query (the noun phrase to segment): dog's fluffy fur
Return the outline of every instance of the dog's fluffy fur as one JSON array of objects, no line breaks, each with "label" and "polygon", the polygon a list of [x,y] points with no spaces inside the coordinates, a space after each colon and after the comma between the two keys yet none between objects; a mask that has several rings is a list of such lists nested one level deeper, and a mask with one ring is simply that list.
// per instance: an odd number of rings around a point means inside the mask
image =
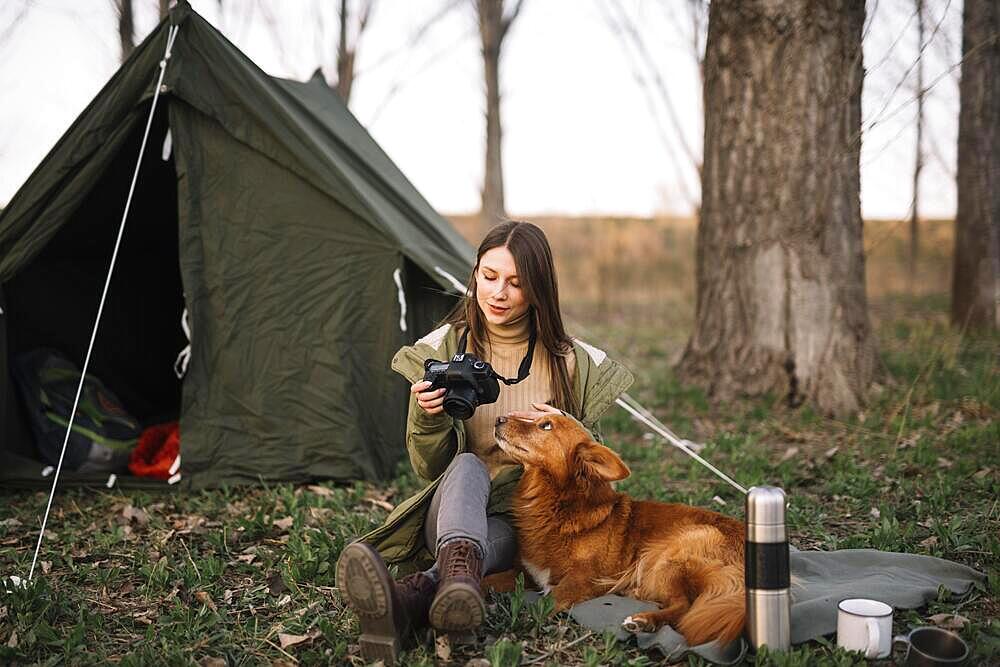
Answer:
[{"label": "dog's fluffy fur", "polygon": [[623,625],[630,631],[652,631],[667,622],[684,635],[690,646],[717,639],[726,642],[736,639],[743,630],[745,615],[743,572],[744,530],[742,523],[714,512],[685,505],[635,500],[613,490],[611,482],[627,477],[631,473],[615,452],[596,442],[574,419],[548,414],[533,421],[511,418],[497,422],[496,435],[501,448],[525,466],[513,500],[522,566],[543,590],[552,591],[558,612],[582,601],[612,592],[658,603],[661,609],[628,617]]}]

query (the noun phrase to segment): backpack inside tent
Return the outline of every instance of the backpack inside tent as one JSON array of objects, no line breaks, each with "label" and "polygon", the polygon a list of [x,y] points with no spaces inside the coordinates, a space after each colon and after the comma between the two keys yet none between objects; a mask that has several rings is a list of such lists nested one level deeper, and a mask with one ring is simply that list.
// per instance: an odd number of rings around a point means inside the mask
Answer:
[{"label": "backpack inside tent", "polygon": [[[474,258],[473,248],[417,192],[318,74],[306,83],[269,77],[182,0],[126,61],[45,158],[0,215],[0,485],[49,485],[13,371],[25,354],[51,348],[82,369],[172,25],[178,28],[156,106],[88,372],[109,388],[136,420],[146,426],[179,419],[182,460],[179,487],[196,488],[263,481],[382,479],[391,474],[405,450],[403,442],[408,385],[388,367],[394,351],[431,329],[460,294]],[[109,475],[63,470],[60,483],[103,484]],[[185,310],[190,324],[190,361],[181,380],[174,365],[189,341],[181,323]],[[118,484],[160,485],[165,482],[118,475]]]}]

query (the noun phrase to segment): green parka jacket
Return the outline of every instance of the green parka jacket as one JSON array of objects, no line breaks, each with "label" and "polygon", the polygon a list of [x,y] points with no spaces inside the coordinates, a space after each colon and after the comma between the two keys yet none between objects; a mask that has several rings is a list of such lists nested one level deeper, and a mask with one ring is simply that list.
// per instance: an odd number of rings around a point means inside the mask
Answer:
[{"label": "green parka jacket", "polygon": [[[442,413],[430,416],[417,405],[415,396],[411,393],[406,432],[406,445],[412,466],[417,475],[431,483],[422,490],[398,505],[389,515],[383,525],[360,538],[378,550],[387,563],[399,565],[401,573],[428,567],[434,559],[424,543],[424,522],[428,507],[442,475],[453,458],[466,450],[465,423]],[[575,358],[574,385],[582,412],[576,416],[592,433],[597,433],[597,420],[633,382],[633,376],[628,369],[607,357],[605,352],[574,339]],[[423,378],[425,359],[448,360],[457,352],[459,333],[456,328],[446,324],[425,336],[413,345],[400,348],[390,366],[412,384]],[[506,514],[515,486],[521,475],[521,468],[515,467],[501,472],[492,482],[487,511],[489,515]]]}]

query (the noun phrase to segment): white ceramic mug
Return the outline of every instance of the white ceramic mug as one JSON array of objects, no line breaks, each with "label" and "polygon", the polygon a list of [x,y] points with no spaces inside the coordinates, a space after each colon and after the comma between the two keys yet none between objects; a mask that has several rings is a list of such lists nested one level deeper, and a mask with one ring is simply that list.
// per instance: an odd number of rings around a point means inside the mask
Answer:
[{"label": "white ceramic mug", "polygon": [[885,603],[876,600],[861,598],[852,598],[840,601],[838,605],[837,645],[847,650],[861,652],[867,659],[884,658],[890,656],[892,643],[892,607]]}]

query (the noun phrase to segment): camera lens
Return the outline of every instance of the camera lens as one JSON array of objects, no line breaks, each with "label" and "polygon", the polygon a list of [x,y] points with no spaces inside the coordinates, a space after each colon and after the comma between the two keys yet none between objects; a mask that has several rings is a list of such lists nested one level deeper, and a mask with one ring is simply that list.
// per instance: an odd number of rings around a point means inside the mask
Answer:
[{"label": "camera lens", "polygon": [[446,393],[444,398],[443,407],[446,413],[455,418],[465,420],[470,418],[473,414],[477,405],[475,388],[464,384],[463,385],[452,387]]}]

